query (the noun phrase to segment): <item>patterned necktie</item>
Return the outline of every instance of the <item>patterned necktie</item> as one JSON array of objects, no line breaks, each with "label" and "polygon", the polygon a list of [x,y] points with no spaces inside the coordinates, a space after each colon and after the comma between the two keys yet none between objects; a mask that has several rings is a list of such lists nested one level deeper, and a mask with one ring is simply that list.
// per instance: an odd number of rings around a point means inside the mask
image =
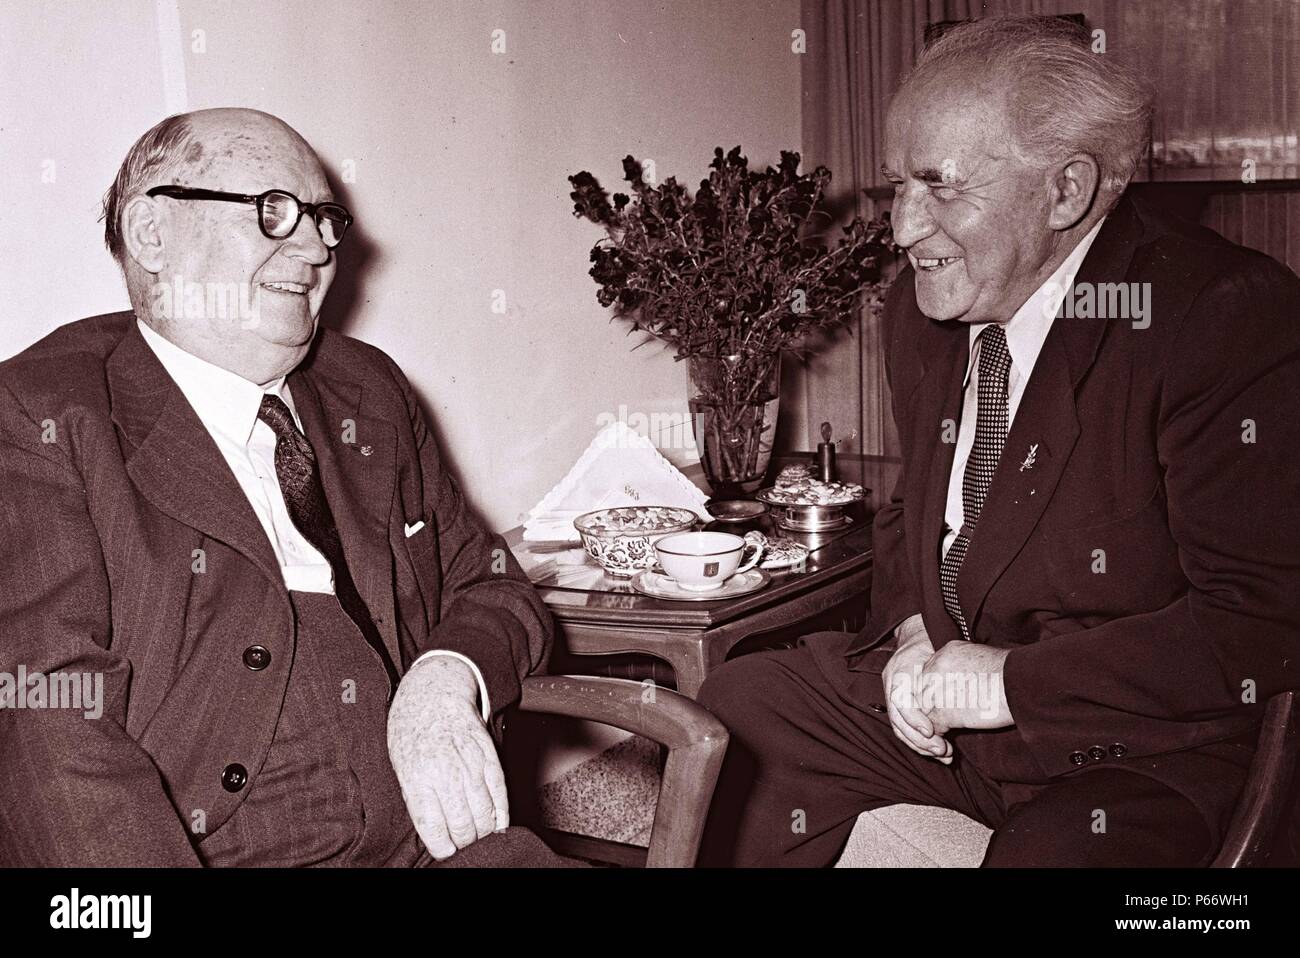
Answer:
[{"label": "patterned necktie", "polygon": [[314,452],[308,440],[297,428],[288,407],[277,395],[265,394],[258,415],[277,435],[274,457],[276,474],[291,519],[298,530],[327,560],[333,568],[335,594],[341,606],[380,658],[388,675],[390,696],[396,688],[399,678],[381,638],[348,570],[340,538],[325,497]]},{"label": "patterned necktie", "polygon": [[1008,421],[1007,389],[1011,358],[1006,344],[1005,331],[1001,324],[994,323],[986,327],[978,337],[979,347],[977,395],[978,408],[974,442],[964,473],[962,486],[963,524],[941,562],[940,579],[944,606],[957,624],[965,641],[972,638],[958,599],[956,584],[957,576],[967,552],[1007,437]]}]

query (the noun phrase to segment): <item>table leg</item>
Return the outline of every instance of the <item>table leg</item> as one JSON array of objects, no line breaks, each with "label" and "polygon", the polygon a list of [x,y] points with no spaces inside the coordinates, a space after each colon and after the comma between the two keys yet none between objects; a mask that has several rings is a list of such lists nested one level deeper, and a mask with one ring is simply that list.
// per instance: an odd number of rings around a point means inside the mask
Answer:
[{"label": "table leg", "polygon": [[696,698],[699,690],[711,668],[717,666],[709,661],[708,643],[704,642],[699,634],[687,636],[666,636],[665,648],[659,652],[673,667],[678,692],[692,699]]}]

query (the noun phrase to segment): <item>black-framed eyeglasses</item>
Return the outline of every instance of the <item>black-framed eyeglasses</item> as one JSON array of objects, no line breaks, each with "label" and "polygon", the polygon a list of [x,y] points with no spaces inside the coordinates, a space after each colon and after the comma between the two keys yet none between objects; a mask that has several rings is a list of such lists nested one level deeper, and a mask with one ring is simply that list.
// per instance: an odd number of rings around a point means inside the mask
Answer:
[{"label": "black-framed eyeglasses", "polygon": [[210,200],[253,204],[257,207],[260,229],[270,239],[285,239],[294,233],[304,213],[313,218],[325,246],[330,249],[337,247],[354,219],[345,207],[335,203],[310,204],[302,201],[288,191],[272,189],[257,195],[234,193],[171,185],[150,188],[145,195],[152,197],[160,195],[183,200]]}]

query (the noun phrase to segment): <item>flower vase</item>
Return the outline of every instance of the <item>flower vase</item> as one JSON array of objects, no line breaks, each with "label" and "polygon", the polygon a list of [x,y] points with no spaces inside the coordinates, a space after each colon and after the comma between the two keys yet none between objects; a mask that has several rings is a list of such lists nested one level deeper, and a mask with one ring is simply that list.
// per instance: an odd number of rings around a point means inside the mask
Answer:
[{"label": "flower vase", "polygon": [[695,440],[707,481],[717,499],[749,497],[762,486],[773,450],[779,404],[780,353],[773,355],[692,356],[688,360],[690,383],[689,403]]}]

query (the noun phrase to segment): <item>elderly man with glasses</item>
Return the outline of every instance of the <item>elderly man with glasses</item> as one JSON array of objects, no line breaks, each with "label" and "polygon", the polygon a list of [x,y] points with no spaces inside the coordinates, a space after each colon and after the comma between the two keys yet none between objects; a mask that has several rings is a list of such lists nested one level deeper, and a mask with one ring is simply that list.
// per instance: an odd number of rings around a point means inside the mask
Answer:
[{"label": "elderly man with glasses", "polygon": [[410,385],[381,351],[317,326],[352,214],[335,201],[314,150],[280,119],[250,110],[221,109],[171,117],[133,145],[103,203],[107,246],[122,268],[133,311],[71,322],[0,366],[0,469],[6,529],[0,541],[0,674],[97,678],[103,683],[99,715],[27,700],[0,713],[0,865],[294,865],[561,864],[534,835],[509,825],[508,798],[494,739],[501,710],[518,698],[520,679],[544,663],[552,637],[548,614],[502,542],[478,524],[442,463]]}]

